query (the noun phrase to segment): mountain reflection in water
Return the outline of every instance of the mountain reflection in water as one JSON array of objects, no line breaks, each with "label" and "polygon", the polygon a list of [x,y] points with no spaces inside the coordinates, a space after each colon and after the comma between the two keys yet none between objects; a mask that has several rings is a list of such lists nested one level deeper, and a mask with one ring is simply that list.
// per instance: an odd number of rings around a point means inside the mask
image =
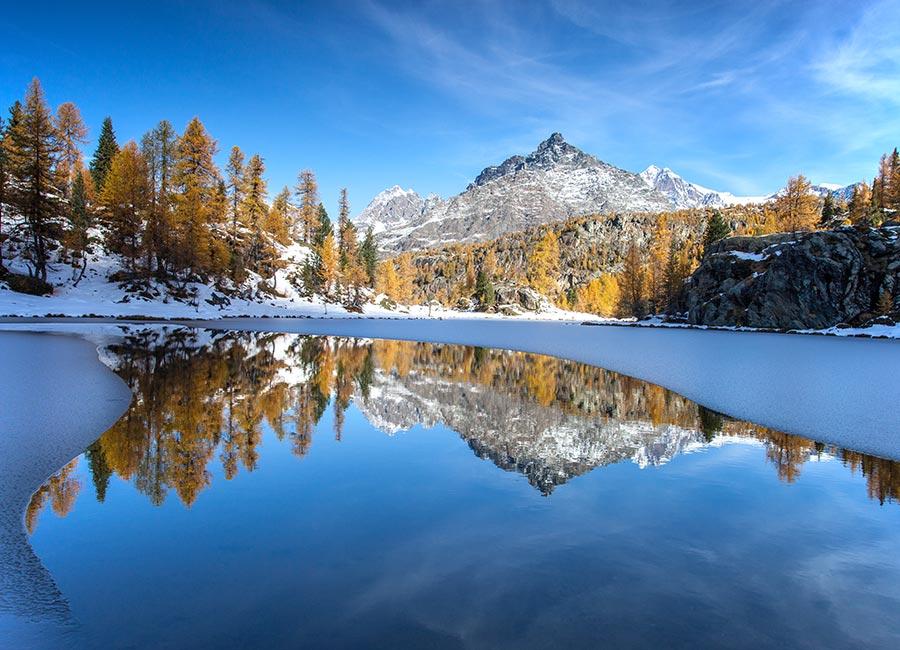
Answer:
[{"label": "mountain reflection in water", "polygon": [[[880,504],[896,500],[900,489],[900,468],[897,463],[825,445],[725,417],[658,386],[595,367],[545,356],[457,345],[278,334],[214,333],[189,328],[132,330],[123,343],[107,348],[105,358],[135,393],[131,408],[123,418],[84,453],[97,500],[102,503],[112,474],[128,481],[155,505],[162,504],[172,490],[189,509],[213,481],[207,465],[218,457],[225,479],[256,470],[265,423],[299,460],[309,454],[318,422],[331,404],[335,438],[340,439],[351,401],[375,427],[391,435],[419,424],[427,428],[442,423],[458,433],[478,457],[491,460],[498,468],[522,473],[532,486],[549,496],[558,485],[598,467],[630,459],[642,467],[663,464],[678,454],[729,441],[749,441],[764,445],[767,459],[780,479],[790,483],[800,478],[805,462],[826,457],[836,458],[851,471],[864,474],[870,498]],[[26,528],[33,533],[42,510],[48,504],[59,517],[71,511],[84,488],[74,460],[54,476],[34,495],[26,513]]]}]

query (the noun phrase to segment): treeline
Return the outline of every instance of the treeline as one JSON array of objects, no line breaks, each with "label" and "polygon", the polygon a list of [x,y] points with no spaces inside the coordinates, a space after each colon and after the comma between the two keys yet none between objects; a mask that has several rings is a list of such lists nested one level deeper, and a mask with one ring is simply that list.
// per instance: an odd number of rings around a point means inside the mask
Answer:
[{"label": "treeline", "polygon": [[[111,349],[117,360],[116,370],[136,396],[128,412],[86,451],[85,458],[97,500],[103,502],[113,474],[129,482],[155,505],[161,505],[171,493],[189,508],[212,483],[211,463],[220,462],[225,480],[256,469],[265,426],[300,459],[309,453],[314,436],[326,433],[318,427],[329,407],[333,410],[333,435],[340,439],[352,399],[366,400],[378,372],[402,378],[412,373],[444,382],[482,386],[499,397],[506,396],[585,418],[587,424],[601,417],[626,422],[647,422],[655,428],[671,426],[700,431],[708,441],[719,435],[759,438],[766,446],[766,455],[783,481],[797,481],[806,462],[824,453],[835,455],[852,470],[865,476],[870,498],[883,503],[900,499],[900,472],[895,462],[847,451],[724,417],[655,385],[611,372],[552,357],[465,346],[396,341],[294,336],[284,345],[285,335],[238,333],[224,334],[199,347],[189,330],[177,330],[167,336],[156,329],[139,332]],[[41,510],[48,504],[61,517],[72,509],[82,489],[75,459],[34,494],[26,513],[27,530],[33,532]],[[306,381],[291,384],[283,380],[296,365],[303,369]]]},{"label": "treeline", "polygon": [[285,187],[270,200],[264,159],[257,153],[248,158],[238,147],[232,147],[224,173],[215,164],[218,145],[196,116],[180,134],[164,119],[139,140],[118,144],[110,117],[104,120],[93,157],[86,166],[82,150],[89,132],[75,104],[64,103],[52,114],[38,79],[33,79],[23,100],[12,105],[7,122],[0,122],[0,269],[4,269],[3,248],[16,249],[26,263],[33,290],[45,291],[50,262],[69,263],[75,270],[75,284],[84,276],[90,254],[98,245],[122,258],[124,268],[112,279],[139,282],[154,280],[182,284],[194,281],[214,284],[223,291],[237,290],[253,275],[252,289],[276,292],[276,274],[285,267],[285,251],[296,242],[308,248],[303,269],[286,277],[302,295],[320,294],[358,308],[375,279],[375,241],[369,232],[361,243],[351,219],[346,189],[341,191],[338,223],[335,229],[319,197],[315,176],[309,169],[300,172],[294,188]]},{"label": "treeline", "polygon": [[698,267],[707,248],[715,241],[733,235],[755,235],[831,228],[846,224],[867,227],[893,223],[894,214],[900,207],[900,160],[896,151],[883,156],[878,176],[871,187],[865,182],[856,185],[851,199],[844,203],[831,194],[820,197],[811,192],[811,184],[802,174],[792,178],[774,200],[764,203],[648,214],[594,215],[539,226],[483,243],[455,244],[418,253],[405,253],[392,260],[396,268],[413,268],[412,300],[419,302],[433,300],[448,306],[466,306],[472,302],[485,311],[495,309],[496,285],[527,286],[553,300],[559,307],[611,317],[636,317],[668,311],[680,294],[684,280]]}]

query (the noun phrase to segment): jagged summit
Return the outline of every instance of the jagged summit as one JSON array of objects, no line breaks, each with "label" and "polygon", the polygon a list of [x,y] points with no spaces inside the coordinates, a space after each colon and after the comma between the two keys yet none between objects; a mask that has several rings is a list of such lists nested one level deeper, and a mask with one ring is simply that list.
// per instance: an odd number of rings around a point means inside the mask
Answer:
[{"label": "jagged summit", "polygon": [[582,168],[586,166],[601,164],[599,160],[568,143],[560,133],[555,132],[547,139],[539,144],[535,151],[526,156],[515,155],[508,158],[498,166],[492,166],[485,168],[467,189],[486,184],[502,176],[527,169],[547,169],[561,165],[577,168]]},{"label": "jagged summit", "polygon": [[400,193],[396,187],[380,194],[355,220],[362,229],[371,225],[383,251],[422,249],[446,243],[483,241],[533,226],[584,214],[633,211],[654,212],[670,209],[674,206],[663,194],[651,188],[637,175],[605,163],[566,142],[561,133],[554,133],[528,155],[512,155],[499,165],[486,167],[462,193],[445,201],[435,196],[424,201],[417,193]]}]

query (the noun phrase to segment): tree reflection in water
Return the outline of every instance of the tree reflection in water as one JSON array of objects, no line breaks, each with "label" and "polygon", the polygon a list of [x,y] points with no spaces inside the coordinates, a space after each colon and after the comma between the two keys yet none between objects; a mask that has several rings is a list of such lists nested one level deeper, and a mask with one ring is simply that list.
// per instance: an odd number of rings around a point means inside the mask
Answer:
[{"label": "tree reflection in water", "polygon": [[[660,464],[678,453],[719,440],[746,439],[761,441],[781,481],[796,482],[806,462],[829,455],[865,477],[870,498],[880,504],[896,500],[900,491],[900,467],[894,462],[818,443],[723,416],[656,385],[583,364],[545,356],[457,345],[260,333],[216,333],[184,328],[132,329],[122,343],[108,347],[106,358],[135,394],[128,413],[84,452],[97,500],[103,502],[111,475],[118,475],[159,506],[172,490],[188,509],[211,484],[210,462],[219,457],[226,480],[256,469],[265,425],[301,459],[309,454],[317,426],[330,405],[333,410],[334,434],[340,440],[347,410],[353,402],[373,425],[389,433],[419,424],[433,427],[439,420],[460,434],[476,454],[504,469],[521,472],[546,495],[568,479],[596,467],[628,459],[644,464]],[[33,497],[26,513],[26,527],[31,533],[48,502],[55,515],[66,516],[83,491],[74,460],[59,471]]]}]

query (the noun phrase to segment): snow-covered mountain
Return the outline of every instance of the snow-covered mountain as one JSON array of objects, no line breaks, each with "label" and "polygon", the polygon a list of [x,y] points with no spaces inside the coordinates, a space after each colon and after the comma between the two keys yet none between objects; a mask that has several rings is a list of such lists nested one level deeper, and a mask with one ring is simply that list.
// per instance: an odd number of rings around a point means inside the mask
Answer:
[{"label": "snow-covered mountain", "polygon": [[[729,192],[716,191],[685,180],[680,175],[668,168],[660,168],[652,164],[639,175],[648,186],[664,194],[679,209],[687,209],[756,203],[763,203],[775,199],[782,190],[761,196],[737,196]],[[840,201],[848,201],[852,195],[855,184],[846,186],[835,184],[824,183],[811,186],[811,193],[821,197],[830,194]]]},{"label": "snow-covered mountain", "polygon": [[586,214],[630,211],[655,212],[672,209],[673,205],[663,194],[651,188],[637,175],[605,163],[566,142],[560,134],[555,133],[527,156],[514,155],[498,165],[485,168],[462,193],[444,201],[433,195],[426,200],[410,190],[406,192],[396,187],[381,193],[355,220],[360,231],[371,226],[376,233],[381,250],[392,251],[429,248],[443,243],[485,241],[532,226]]}]

